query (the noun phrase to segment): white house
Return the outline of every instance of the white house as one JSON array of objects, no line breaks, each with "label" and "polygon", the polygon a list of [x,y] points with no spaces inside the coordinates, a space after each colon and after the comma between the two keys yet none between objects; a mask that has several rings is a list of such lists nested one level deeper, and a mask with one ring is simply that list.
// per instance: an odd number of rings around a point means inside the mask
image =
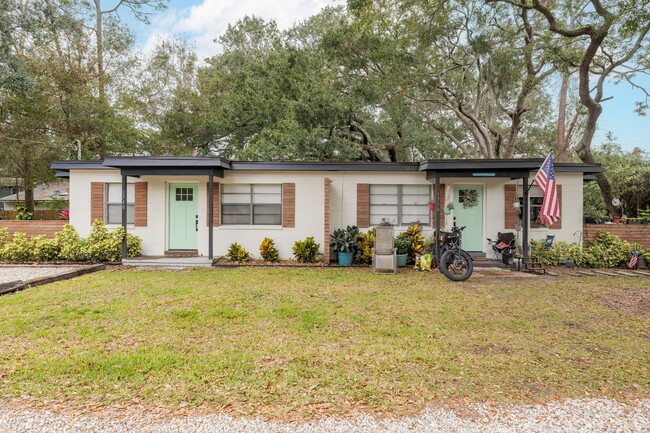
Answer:
[{"label": "white house", "polygon": [[[330,260],[329,235],[335,228],[356,225],[362,230],[378,225],[384,219],[394,223],[397,232],[416,222],[423,226],[425,236],[430,235],[440,217],[439,226],[449,228],[454,224],[467,227],[463,235],[463,248],[477,255],[491,251],[486,238],[496,238],[498,232],[512,232],[521,228],[520,211],[529,208],[530,229],[523,220],[522,238],[540,239],[551,233],[558,240],[577,241],[583,222],[583,182],[602,170],[599,165],[571,164],[555,164],[562,221],[550,227],[543,227],[535,221],[542,200],[537,187],[528,188],[543,159],[479,160],[433,160],[411,163],[272,162],[244,162],[213,158],[187,157],[118,157],[97,161],[59,161],[52,165],[58,176],[70,178],[70,222],[82,236],[87,235],[94,220],[101,219],[110,227],[125,225],[127,231],[143,239],[143,255],[156,256],[184,251],[209,257],[225,255],[230,244],[237,242],[254,254],[264,237],[274,238],[281,258],[291,258],[293,242],[312,236],[319,242],[326,262]],[[441,210],[452,201],[455,207],[447,216]],[[429,210],[429,202],[439,200],[438,212]],[[436,182],[439,186],[440,196],[436,198]],[[123,209],[123,188],[127,193]],[[522,202],[528,192],[528,203]],[[121,219],[126,212],[126,225]],[[514,203],[523,203],[519,210]]]}]

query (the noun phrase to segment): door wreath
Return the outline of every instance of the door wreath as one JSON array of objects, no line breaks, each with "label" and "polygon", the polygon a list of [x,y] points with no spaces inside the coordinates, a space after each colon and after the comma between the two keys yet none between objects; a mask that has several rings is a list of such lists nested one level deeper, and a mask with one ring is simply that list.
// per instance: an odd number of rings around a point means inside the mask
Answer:
[{"label": "door wreath", "polygon": [[466,190],[463,197],[463,207],[466,208],[470,207],[474,207],[478,205],[478,194],[476,190]]}]

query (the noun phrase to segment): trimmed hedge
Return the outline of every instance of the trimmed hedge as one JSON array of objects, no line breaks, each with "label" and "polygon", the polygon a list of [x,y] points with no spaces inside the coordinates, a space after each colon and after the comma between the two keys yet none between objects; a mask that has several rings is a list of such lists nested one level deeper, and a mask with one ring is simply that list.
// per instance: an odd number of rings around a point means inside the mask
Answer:
[{"label": "trimmed hedge", "polygon": [[[102,221],[96,220],[93,224],[88,239],[81,238],[72,225],[66,224],[62,231],[55,233],[55,239],[48,239],[43,236],[36,236],[30,239],[23,233],[15,233],[10,242],[6,228],[0,228],[0,261],[9,262],[50,261],[58,260],[67,261],[117,262],[121,260],[121,248],[125,230],[121,227],[109,232]],[[128,257],[135,257],[141,254],[141,239],[135,235],[127,234]]]}]

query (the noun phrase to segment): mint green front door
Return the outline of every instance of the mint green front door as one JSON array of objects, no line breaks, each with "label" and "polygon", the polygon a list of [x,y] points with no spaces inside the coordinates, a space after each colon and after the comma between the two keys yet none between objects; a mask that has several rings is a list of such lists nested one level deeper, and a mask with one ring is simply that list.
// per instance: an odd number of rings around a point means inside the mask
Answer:
[{"label": "mint green front door", "polygon": [[169,250],[196,250],[198,245],[198,189],[196,184],[186,183],[173,183],[169,185]]},{"label": "mint green front door", "polygon": [[454,185],[454,209],[453,213],[456,225],[460,227],[464,226],[466,227],[462,234],[462,249],[469,251],[483,251],[484,240],[483,231],[483,185]]}]

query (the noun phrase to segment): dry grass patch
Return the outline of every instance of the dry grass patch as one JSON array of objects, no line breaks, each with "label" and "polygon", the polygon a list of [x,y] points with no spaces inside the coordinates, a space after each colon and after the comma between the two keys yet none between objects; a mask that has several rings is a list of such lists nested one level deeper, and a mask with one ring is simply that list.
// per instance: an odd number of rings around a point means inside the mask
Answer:
[{"label": "dry grass patch", "polygon": [[275,416],[343,413],[362,408],[398,414],[414,410],[437,401],[462,399],[531,402],[565,397],[602,396],[621,398],[648,397],[650,388],[648,319],[611,308],[602,301],[623,283],[630,290],[641,290],[648,282],[641,278],[513,279],[474,279],[468,284],[454,284],[437,274],[407,272],[392,276],[376,276],[366,269],[236,269],[180,271],[176,272],[118,270],[102,272],[0,298],[0,392],[7,396],[27,396],[38,401],[64,400],[73,404],[107,405],[136,403],[150,406],[185,407]]}]

